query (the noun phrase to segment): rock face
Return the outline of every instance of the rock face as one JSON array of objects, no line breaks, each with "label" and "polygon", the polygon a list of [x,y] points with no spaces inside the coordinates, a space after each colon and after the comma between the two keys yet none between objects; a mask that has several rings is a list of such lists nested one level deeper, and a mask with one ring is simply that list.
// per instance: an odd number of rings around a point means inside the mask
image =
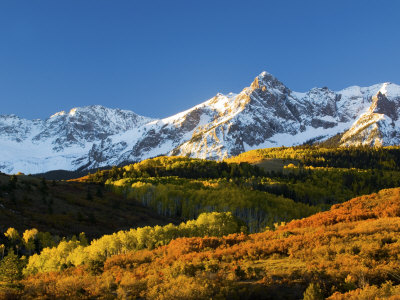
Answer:
[{"label": "rock face", "polygon": [[392,83],[386,83],[365,87],[353,86],[340,91],[332,91],[325,87],[312,89],[305,93],[293,92],[268,72],[262,72],[250,85],[238,94],[218,94],[211,99],[186,111],[164,119],[153,119],[141,116],[129,111],[110,109],[100,106],[91,106],[73,109],[69,112],[58,112],[46,120],[25,120],[13,115],[9,116],[0,116],[0,171],[8,173],[22,172],[27,173],[36,173],[59,169],[70,170],[81,168],[87,169],[120,164],[131,161],[136,161],[160,155],[182,155],[201,158],[222,159],[255,148],[298,145],[310,141],[322,141],[341,133],[340,139],[335,139],[337,146],[364,145],[376,146],[400,144],[400,86]]}]

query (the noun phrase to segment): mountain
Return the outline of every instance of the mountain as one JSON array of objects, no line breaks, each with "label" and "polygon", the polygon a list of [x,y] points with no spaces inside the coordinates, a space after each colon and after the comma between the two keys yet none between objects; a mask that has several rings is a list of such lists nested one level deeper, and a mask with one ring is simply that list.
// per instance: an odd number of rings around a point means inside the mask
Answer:
[{"label": "mountain", "polygon": [[392,83],[384,83],[366,87],[353,86],[340,91],[333,91],[325,87],[312,89],[305,93],[292,91],[270,73],[262,72],[252,83],[238,94],[230,93],[226,95],[219,94],[205,102],[185,111],[164,119],[153,119],[141,116],[129,111],[93,106],[72,109],[69,113],[61,112],[55,114],[46,120],[25,120],[13,115],[0,116],[0,170],[7,173],[21,172],[28,173],[37,173],[60,169],[68,170],[89,169],[110,165],[116,165],[160,155],[179,155],[202,158],[221,159],[253,149],[277,146],[289,146],[311,142],[323,141],[332,138],[336,146],[367,145],[375,146],[400,144],[400,86]]},{"label": "mountain", "polygon": [[[13,115],[6,115],[0,116],[0,141],[1,149],[0,170],[8,173],[15,172],[36,173],[56,169],[75,170],[87,164],[87,155],[95,145],[107,140],[110,136],[117,135],[123,132],[136,129],[151,121],[153,119],[140,116],[130,111],[115,109],[111,109],[96,105],[92,106],[71,109],[68,113],[63,111],[55,114],[45,120],[26,120]],[[124,147],[124,142],[112,145],[116,150]]]}]

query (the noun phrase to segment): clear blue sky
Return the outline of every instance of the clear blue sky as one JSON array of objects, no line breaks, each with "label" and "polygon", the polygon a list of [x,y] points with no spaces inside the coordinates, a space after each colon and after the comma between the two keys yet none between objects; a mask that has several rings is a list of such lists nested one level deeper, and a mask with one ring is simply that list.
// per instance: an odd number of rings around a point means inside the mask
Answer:
[{"label": "clear blue sky", "polygon": [[140,114],[153,117],[165,117],[189,108],[219,93],[238,92],[250,83],[256,75],[265,70],[275,75],[291,89],[304,91],[316,86],[326,86],[335,90],[352,85],[367,85],[388,81],[400,84],[400,1],[336,0],[223,1],[167,0],[140,1],[128,0],[5,0],[0,2],[0,114],[15,114],[28,118],[46,118],[56,111],[67,110],[73,107],[95,104],[132,110]]}]

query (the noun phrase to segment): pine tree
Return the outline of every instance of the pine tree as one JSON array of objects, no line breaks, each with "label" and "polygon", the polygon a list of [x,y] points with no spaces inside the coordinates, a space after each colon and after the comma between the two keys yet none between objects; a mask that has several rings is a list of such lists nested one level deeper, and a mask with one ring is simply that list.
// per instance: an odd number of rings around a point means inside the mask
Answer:
[{"label": "pine tree", "polygon": [[96,191],[96,196],[100,198],[103,198],[103,195],[101,187],[102,186],[98,186],[97,190]]},{"label": "pine tree", "polygon": [[89,186],[87,189],[86,199],[90,201],[94,200],[93,199]]},{"label": "pine tree", "polygon": [[89,243],[84,232],[81,232],[79,235],[79,237],[80,245],[85,247],[89,245]]},{"label": "pine tree", "polygon": [[303,300],[322,300],[324,299],[321,288],[320,287],[318,283],[311,283],[306,290],[303,295]]},{"label": "pine tree", "polygon": [[40,186],[39,188],[43,195],[47,195],[48,193],[48,189],[49,189],[46,182],[45,178],[42,177],[41,181]]},{"label": "pine tree", "polygon": [[8,283],[12,283],[22,278],[22,264],[20,260],[13,250],[10,250],[7,256],[4,257],[0,262],[0,281],[2,281]]}]

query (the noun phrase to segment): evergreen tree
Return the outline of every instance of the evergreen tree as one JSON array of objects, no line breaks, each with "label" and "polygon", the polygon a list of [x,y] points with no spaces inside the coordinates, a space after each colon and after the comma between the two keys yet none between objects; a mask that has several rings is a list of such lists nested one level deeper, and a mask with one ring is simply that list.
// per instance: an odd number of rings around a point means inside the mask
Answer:
[{"label": "evergreen tree", "polygon": [[320,287],[318,283],[311,283],[306,290],[303,295],[303,300],[322,300],[324,299],[321,288]]},{"label": "evergreen tree", "polygon": [[98,186],[97,190],[96,191],[96,196],[100,198],[103,198],[103,195],[101,186]]},{"label": "evergreen tree", "polygon": [[80,245],[85,247],[89,245],[89,243],[84,232],[81,232],[79,235],[79,237]]},{"label": "evergreen tree", "polygon": [[18,179],[16,175],[12,175],[10,178],[8,187],[10,191],[14,190],[16,187]]},{"label": "evergreen tree", "polygon": [[94,200],[93,199],[91,192],[89,187],[88,186],[87,192],[86,199],[90,201]]},{"label": "evergreen tree", "polygon": [[22,275],[22,269],[23,267],[21,261],[18,257],[14,252],[13,250],[10,250],[7,256],[4,257],[0,262],[0,281],[2,281],[8,283],[13,283],[18,280],[21,279]]}]

